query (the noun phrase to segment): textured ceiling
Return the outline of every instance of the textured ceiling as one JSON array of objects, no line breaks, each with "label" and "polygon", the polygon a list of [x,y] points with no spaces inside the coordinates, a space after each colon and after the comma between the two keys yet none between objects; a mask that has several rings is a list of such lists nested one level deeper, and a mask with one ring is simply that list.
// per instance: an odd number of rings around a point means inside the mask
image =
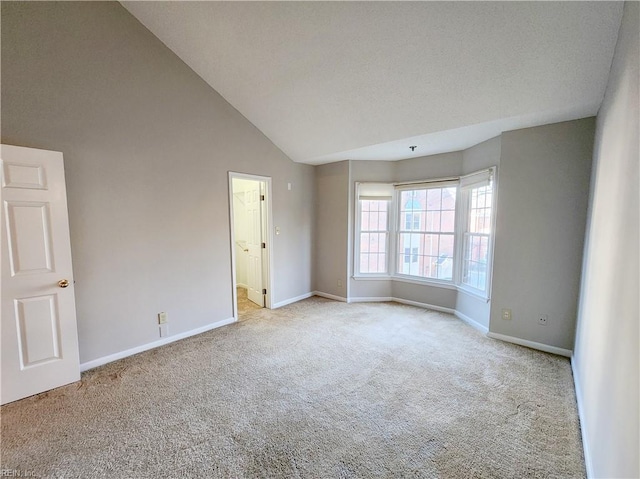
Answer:
[{"label": "textured ceiling", "polygon": [[[507,130],[595,115],[603,97],[620,22],[623,2],[121,2],[140,21],[293,160],[312,164],[349,159],[400,159],[465,148]],[[419,146],[413,154],[407,146]]]}]

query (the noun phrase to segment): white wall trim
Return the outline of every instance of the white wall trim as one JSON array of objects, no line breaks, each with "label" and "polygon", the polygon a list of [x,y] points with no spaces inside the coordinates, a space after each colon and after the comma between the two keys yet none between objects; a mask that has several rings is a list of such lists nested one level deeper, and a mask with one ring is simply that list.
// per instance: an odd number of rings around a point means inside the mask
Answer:
[{"label": "white wall trim", "polygon": [[418,307],[437,311],[446,313],[453,314],[455,310],[451,308],[441,307],[436,305],[398,298],[395,297],[391,300],[399,303]]},{"label": "white wall trim", "polygon": [[584,401],[582,395],[582,390],[577,369],[575,357],[572,355],[570,360],[574,384],[580,427],[585,463],[587,478],[591,478],[595,477],[593,470],[590,448],[588,442],[588,436],[586,432],[586,420],[584,414]]},{"label": "white wall trim", "polygon": [[367,302],[395,302],[399,303],[418,307],[431,310],[453,314],[454,310],[450,308],[441,307],[436,305],[408,300],[400,298],[394,297],[353,297],[348,299],[350,303]]},{"label": "white wall trim", "polygon": [[313,295],[342,302],[349,302],[347,298],[331,294],[318,291],[314,291],[312,295]]},{"label": "white wall trim", "polygon": [[352,297],[348,299],[350,303],[372,302],[388,302],[396,300],[392,297]]},{"label": "white wall trim", "polygon": [[453,314],[460,319],[481,332],[486,335],[489,331],[489,329],[485,326],[474,320],[468,316],[456,310]]},{"label": "white wall trim", "polygon": [[80,371],[83,372],[111,362],[171,343],[180,340],[199,334],[236,322],[236,318],[228,318],[188,331],[170,336],[123,351],[106,356],[80,364]]},{"label": "white wall trim", "polygon": [[275,304],[272,309],[276,309],[296,302],[306,299],[313,296],[315,292],[310,292],[299,296],[281,301]]},{"label": "white wall trim", "polygon": [[488,337],[509,342],[534,349],[540,350],[546,352],[563,356],[570,358],[572,355],[572,351],[570,350],[548,345],[519,338],[496,333],[489,331],[487,334]]}]

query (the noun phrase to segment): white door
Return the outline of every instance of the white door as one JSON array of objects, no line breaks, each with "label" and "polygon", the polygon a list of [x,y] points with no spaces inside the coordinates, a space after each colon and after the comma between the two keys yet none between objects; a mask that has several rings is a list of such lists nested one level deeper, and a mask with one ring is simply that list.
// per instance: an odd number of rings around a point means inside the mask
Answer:
[{"label": "white door", "polygon": [[262,225],[261,210],[262,212],[260,185],[260,181],[249,181],[245,194],[246,216],[248,224],[247,233],[247,247],[248,251],[247,272],[247,289],[248,299],[260,306],[264,306],[264,300],[262,276]]},{"label": "white door", "polygon": [[80,379],[79,358],[67,204],[62,153],[57,152],[1,145],[2,170],[1,269],[1,380],[0,403],[4,404],[76,381]]}]

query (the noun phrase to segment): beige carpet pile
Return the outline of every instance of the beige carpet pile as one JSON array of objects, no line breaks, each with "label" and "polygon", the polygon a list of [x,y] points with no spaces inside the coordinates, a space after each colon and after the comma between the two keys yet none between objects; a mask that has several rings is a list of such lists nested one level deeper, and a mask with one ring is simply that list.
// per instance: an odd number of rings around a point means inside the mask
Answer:
[{"label": "beige carpet pile", "polygon": [[2,469],[29,471],[37,477],[76,478],[166,478],[179,477],[270,478],[396,478],[579,478],[585,474],[570,366],[567,359],[488,339],[453,316],[396,304],[347,304],[312,298],[275,311],[257,310],[249,313],[246,320],[84,373],[80,382],[2,407]]}]

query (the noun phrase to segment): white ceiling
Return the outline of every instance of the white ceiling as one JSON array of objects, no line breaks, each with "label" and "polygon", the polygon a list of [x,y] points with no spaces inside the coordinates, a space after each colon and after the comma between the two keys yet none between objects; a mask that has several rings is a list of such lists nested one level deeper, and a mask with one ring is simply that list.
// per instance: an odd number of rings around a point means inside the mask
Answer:
[{"label": "white ceiling", "polygon": [[[603,97],[622,13],[622,2],[166,2],[121,2],[140,21],[294,161],[316,164],[347,159],[401,159],[466,148],[508,130],[595,115]],[[413,154],[409,149],[410,144],[419,146]]]}]

